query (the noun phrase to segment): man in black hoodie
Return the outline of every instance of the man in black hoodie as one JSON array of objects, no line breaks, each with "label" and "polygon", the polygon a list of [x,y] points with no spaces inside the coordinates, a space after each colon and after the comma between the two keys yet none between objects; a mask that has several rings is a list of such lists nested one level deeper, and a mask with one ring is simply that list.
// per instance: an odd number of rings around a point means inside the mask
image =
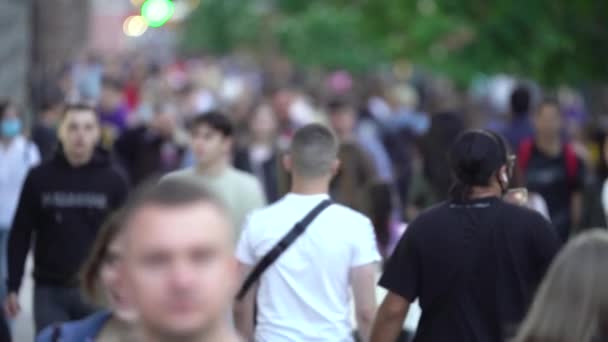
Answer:
[{"label": "man in black hoodie", "polygon": [[35,268],[34,315],[37,333],[52,323],[83,318],[92,311],[92,307],[85,303],[79,293],[77,275],[82,262],[87,256],[100,226],[106,215],[121,205],[126,197],[128,189],[125,179],[115,168],[107,152],[97,148],[100,136],[99,120],[94,110],[88,107],[79,105],[67,107],[60,122],[59,131],[60,147],[55,156],[29,172],[23,187],[17,211],[9,239],[8,254],[8,284],[9,294],[5,302],[5,308],[10,318],[14,318],[19,312],[18,294],[24,271],[25,260],[34,236]]}]

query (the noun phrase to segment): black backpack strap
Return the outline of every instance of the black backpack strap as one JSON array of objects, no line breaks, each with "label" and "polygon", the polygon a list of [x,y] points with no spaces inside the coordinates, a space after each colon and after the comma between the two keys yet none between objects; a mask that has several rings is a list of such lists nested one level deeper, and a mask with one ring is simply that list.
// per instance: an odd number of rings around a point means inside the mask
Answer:
[{"label": "black backpack strap", "polygon": [[244,282],[237,295],[237,300],[242,300],[253,285],[261,276],[265,270],[273,264],[288,248],[291,245],[297,240],[317,216],[333,203],[328,199],[320,203],[307,214],[302,220],[295,224],[293,228],[262,258],[247,277]]}]

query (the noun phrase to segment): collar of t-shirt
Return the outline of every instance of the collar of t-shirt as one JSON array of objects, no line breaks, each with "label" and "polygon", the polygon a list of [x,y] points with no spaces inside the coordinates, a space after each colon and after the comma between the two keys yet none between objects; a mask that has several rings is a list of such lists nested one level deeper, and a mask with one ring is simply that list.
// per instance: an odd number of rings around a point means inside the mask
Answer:
[{"label": "collar of t-shirt", "polygon": [[299,202],[303,204],[314,203],[319,203],[324,200],[329,199],[331,197],[327,194],[319,194],[307,195],[295,193],[291,192],[291,193],[286,194],[285,199],[291,202]]},{"label": "collar of t-shirt", "polygon": [[472,199],[456,200],[452,200],[450,203],[450,207],[456,208],[460,207],[473,208],[486,208],[491,206],[497,202],[499,198],[495,196],[490,196],[486,197]]}]

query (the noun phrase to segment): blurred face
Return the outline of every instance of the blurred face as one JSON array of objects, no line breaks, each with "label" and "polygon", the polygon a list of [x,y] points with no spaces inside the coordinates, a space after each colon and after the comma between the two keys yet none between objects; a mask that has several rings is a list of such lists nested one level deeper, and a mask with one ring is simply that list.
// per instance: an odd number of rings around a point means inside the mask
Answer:
[{"label": "blurred face", "polygon": [[104,86],[101,93],[100,100],[100,105],[103,109],[108,110],[114,110],[122,104],[123,99],[123,95],[121,91],[112,87]]},{"label": "blurred face", "polygon": [[2,120],[11,119],[19,118],[19,114],[17,110],[14,105],[8,105],[10,106],[6,107],[5,112],[3,113]]},{"label": "blurred face", "polygon": [[120,283],[119,264],[122,259],[124,248],[124,240],[122,236],[118,236],[109,244],[100,272],[100,277],[109,306],[118,318],[128,321],[133,320],[135,315],[126,295],[122,292],[122,288]]},{"label": "blurred face", "polygon": [[0,138],[7,139],[11,139],[15,137],[20,134],[22,130],[22,126],[17,109],[13,106],[9,105],[4,111],[0,117]]},{"label": "blurred face", "polygon": [[167,340],[187,340],[223,322],[231,306],[238,284],[238,268],[233,253],[233,228],[222,211],[212,204],[200,203],[176,207],[148,206],[140,209],[131,220],[127,227],[123,269],[125,285],[129,296],[132,300],[141,322],[147,331]]},{"label": "blurred face", "polygon": [[273,100],[273,106],[274,110],[278,117],[282,121],[288,121],[290,116],[289,113],[289,109],[293,99],[293,95],[289,91],[285,90],[281,90],[274,95]]},{"label": "blurred face", "polygon": [[96,146],[99,142],[100,136],[100,131],[98,119],[95,112],[91,110],[72,110],[67,113],[60,127],[59,133],[59,137],[65,153],[72,159],[83,160],[90,158]]},{"label": "blurred face", "polygon": [[536,130],[539,136],[548,137],[556,137],[560,135],[562,127],[562,120],[561,113],[558,107],[552,104],[546,104],[539,108],[535,116],[534,122]]},{"label": "blurred face", "polygon": [[172,137],[177,127],[177,113],[170,111],[166,110],[156,114],[153,124],[156,129],[164,136],[168,137]]},{"label": "blurred face", "polygon": [[356,116],[354,110],[351,108],[343,108],[330,114],[330,119],[332,127],[337,134],[342,137],[352,134],[355,128],[356,124]]},{"label": "blurred face", "polygon": [[64,110],[64,106],[62,104],[58,104],[48,109],[48,111],[44,113],[46,121],[49,124],[54,128],[57,126],[60,120],[62,114]]},{"label": "blurred face", "polygon": [[273,138],[276,134],[278,127],[277,119],[274,114],[273,110],[268,106],[263,106],[258,108],[253,117],[251,121],[251,131],[254,137],[255,138],[265,140]]},{"label": "blurred face", "polygon": [[230,152],[231,146],[231,139],[225,136],[220,132],[207,125],[203,124],[193,129],[191,139],[192,149],[199,164],[205,166],[210,166],[222,161],[227,157]]}]

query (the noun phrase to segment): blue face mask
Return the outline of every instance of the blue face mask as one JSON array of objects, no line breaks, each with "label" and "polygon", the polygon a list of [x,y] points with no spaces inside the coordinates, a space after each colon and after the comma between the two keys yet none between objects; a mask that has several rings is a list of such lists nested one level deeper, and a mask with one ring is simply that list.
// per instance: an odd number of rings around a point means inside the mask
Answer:
[{"label": "blue face mask", "polygon": [[0,127],[0,135],[1,135],[6,138],[12,138],[18,135],[21,131],[21,121],[17,118],[8,118],[10,119],[6,119],[2,120]]}]

